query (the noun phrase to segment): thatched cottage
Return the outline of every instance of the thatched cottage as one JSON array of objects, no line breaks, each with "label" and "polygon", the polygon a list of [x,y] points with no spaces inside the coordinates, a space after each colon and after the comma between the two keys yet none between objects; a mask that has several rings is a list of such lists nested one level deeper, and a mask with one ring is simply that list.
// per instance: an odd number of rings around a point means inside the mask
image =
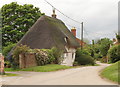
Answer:
[{"label": "thatched cottage", "polygon": [[52,17],[47,16],[43,16],[39,18],[36,22],[23,37],[19,42],[17,45],[20,45],[21,44],[29,46],[32,49],[36,49],[34,48],[41,49],[51,49],[52,47],[56,47],[62,50],[64,50],[64,59],[62,63],[61,64],[63,65],[72,66],[75,59],[75,55],[76,49],[80,46],[77,40],[76,39],[76,38],[65,25],[62,21],[56,18],[55,11],[52,12],[54,12],[52,16]]}]

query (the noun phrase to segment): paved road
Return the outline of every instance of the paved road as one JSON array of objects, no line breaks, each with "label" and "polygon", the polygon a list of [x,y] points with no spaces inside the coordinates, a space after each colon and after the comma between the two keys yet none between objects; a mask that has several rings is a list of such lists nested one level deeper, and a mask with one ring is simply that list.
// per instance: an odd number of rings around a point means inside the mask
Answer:
[{"label": "paved road", "polygon": [[13,72],[16,73],[20,74],[20,76],[14,77],[4,77],[2,82],[3,84],[14,85],[115,85],[115,83],[113,83],[104,79],[103,79],[99,76],[99,72],[104,68],[108,66],[109,66],[109,64],[105,64],[99,63],[102,65],[100,66],[89,66],[77,68],[64,70],[60,71],[52,72]]}]

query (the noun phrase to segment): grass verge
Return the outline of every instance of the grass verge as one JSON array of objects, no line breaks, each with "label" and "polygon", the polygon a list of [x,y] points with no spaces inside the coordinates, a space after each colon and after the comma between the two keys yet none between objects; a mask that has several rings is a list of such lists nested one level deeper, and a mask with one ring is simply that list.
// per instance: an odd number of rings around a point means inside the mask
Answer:
[{"label": "grass verge", "polygon": [[72,68],[73,68],[73,67],[61,65],[53,64],[48,64],[50,65],[40,66],[33,67],[22,69],[17,69],[15,70],[11,68],[5,68],[5,71],[28,71],[41,72],[48,72],[62,70]]},{"label": "grass verge", "polygon": [[9,73],[5,73],[5,75],[0,75],[1,76],[5,77],[8,76],[18,76],[18,74]]},{"label": "grass verge", "polygon": [[117,62],[113,64],[110,66],[109,66],[106,68],[101,72],[101,76],[106,78],[114,82],[118,82],[117,83],[119,82],[120,84],[120,78],[117,77],[119,77],[118,74],[119,74],[118,71],[118,64],[120,64],[120,60],[119,62]]},{"label": "grass verge", "polygon": [[96,65],[92,65],[95,66],[100,66],[100,64],[94,64]]}]

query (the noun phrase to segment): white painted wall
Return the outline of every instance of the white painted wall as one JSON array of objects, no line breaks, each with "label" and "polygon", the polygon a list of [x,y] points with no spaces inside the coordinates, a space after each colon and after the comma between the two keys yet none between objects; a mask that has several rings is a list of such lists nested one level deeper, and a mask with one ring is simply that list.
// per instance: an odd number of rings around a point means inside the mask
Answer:
[{"label": "white painted wall", "polygon": [[73,64],[75,60],[75,56],[76,52],[75,54],[76,50],[75,48],[69,48],[69,50],[66,46],[67,53],[64,53],[64,58],[62,63],[61,64],[61,65],[72,66],[73,66]]}]

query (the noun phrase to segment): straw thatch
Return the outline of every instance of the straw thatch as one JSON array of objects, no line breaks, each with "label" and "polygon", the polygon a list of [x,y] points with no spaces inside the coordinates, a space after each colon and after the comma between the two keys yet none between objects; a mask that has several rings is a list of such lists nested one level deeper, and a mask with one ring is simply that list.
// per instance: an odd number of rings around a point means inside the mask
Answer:
[{"label": "straw thatch", "polygon": [[[51,17],[47,16],[41,16],[36,22],[23,37],[18,43],[17,46],[23,44],[21,45],[26,45],[30,47],[32,49],[51,49],[52,47],[56,47],[62,50],[66,51],[65,46],[69,47],[76,48],[80,46],[77,40],[76,39],[76,38],[65,25],[61,20]],[[15,47],[10,51],[9,55],[8,53],[8,59],[12,54],[12,52]],[[66,41],[65,39],[66,37]]]},{"label": "straw thatch", "polygon": [[[19,42],[18,45],[22,44],[25,45],[26,45],[33,49],[37,48],[38,49],[49,49],[53,47],[56,47],[61,49],[65,49],[65,46],[72,47],[76,48],[79,47],[79,44],[74,36],[68,29],[62,21],[58,19],[46,16],[43,16],[39,18],[36,22],[29,30]],[[66,37],[67,41],[66,43],[65,39]]]}]

